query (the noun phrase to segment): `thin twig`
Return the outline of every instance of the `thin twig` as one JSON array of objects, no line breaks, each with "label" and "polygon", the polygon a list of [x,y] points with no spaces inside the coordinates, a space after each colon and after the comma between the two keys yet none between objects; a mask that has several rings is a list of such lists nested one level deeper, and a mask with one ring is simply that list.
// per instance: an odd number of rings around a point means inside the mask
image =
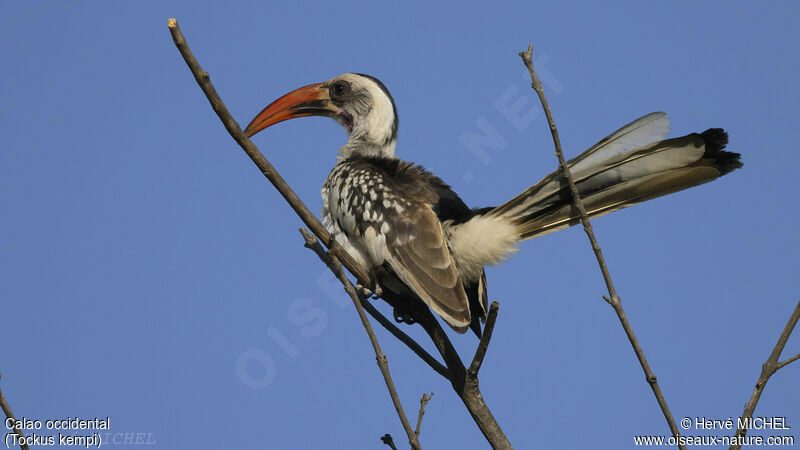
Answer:
[{"label": "thin twig", "polygon": [[[467,408],[479,428],[494,449],[509,449],[513,448],[483,399],[478,386],[477,371],[474,377],[468,376],[466,370],[460,357],[439,323],[427,307],[415,309],[413,316],[414,320],[421,325],[429,336],[445,362],[447,366],[443,375],[450,381],[453,388]],[[300,231],[306,240],[306,246],[312,249],[327,265],[330,255],[324,251],[318,240],[307,230],[301,228]],[[499,304],[495,301],[490,309],[484,331],[484,355],[491,336],[485,336],[487,332],[491,335],[499,308]],[[417,348],[431,359],[430,361],[418,353],[418,355],[436,370],[435,364],[440,364],[409,337],[415,345],[408,345],[417,353]],[[367,296],[362,296],[362,302],[369,304]],[[386,319],[376,311],[381,319]]]},{"label": "thin twig", "polygon": [[[359,298],[364,309],[368,313],[389,332],[399,340],[405,344],[418,356],[434,370],[446,379],[450,380],[450,373],[447,368],[428,352],[418,343],[396,326],[379,311],[370,301],[370,297],[359,292]],[[321,260],[327,264],[329,260],[329,256],[318,240],[312,245],[306,247],[314,251]],[[300,228],[299,230],[308,245],[309,239],[314,240],[316,236],[305,228]]]},{"label": "thin twig", "polygon": [[450,379],[452,387],[464,404],[475,422],[493,449],[500,450],[514,449],[504,432],[488,407],[480,391],[478,379],[467,376],[467,371],[460,357],[438,321],[428,307],[416,309],[413,319],[425,330],[443,359],[451,375]]},{"label": "thin twig", "polygon": [[493,301],[490,306],[482,336],[472,361],[467,371],[467,376],[476,379],[484,358],[490,342],[498,313],[499,305],[498,301]]},{"label": "thin twig", "polygon": [[174,18],[170,18],[167,23],[174,42],[200,87],[206,96],[217,115],[229,133],[251,159],[266,178],[270,181],[305,224],[318,236],[325,246],[333,251],[336,256],[359,281],[363,286],[372,287],[372,281],[368,275],[339,244],[334,241],[323,225],[301,200],[254,144],[243,132],[222,101],[210,80],[209,74],[202,68],[194,57]]},{"label": "thin twig", "polygon": [[800,353],[792,357],[777,364],[776,369],[777,370],[778,370],[791,363],[799,359],[800,359]]},{"label": "thin twig", "polygon": [[[763,363],[761,372],[756,383],[753,393],[745,406],[740,423],[747,424],[748,419],[752,418],[754,411],[768,381],[773,374],[778,370],[792,362],[800,358],[799,354],[779,363],[778,361],[783,350],[790,336],[800,317],[800,301],[799,301],[779,337],[777,342],[765,363]],[[734,444],[729,447],[730,450],[737,450],[741,448],[741,442],[747,432],[747,427],[739,427],[736,432],[735,437]]]},{"label": "thin twig", "polygon": [[[362,267],[334,240],[321,223],[307,208],[258,149],[244,134],[223,103],[210,81],[208,73],[203,70],[193,56],[175,19],[168,19],[168,25],[174,42],[190,69],[193,75],[228,132],[290,205],[301,219],[338,260],[353,274],[361,285],[372,289],[372,280]],[[448,379],[456,392],[462,400],[476,423],[494,449],[508,449],[512,448],[507,438],[486,404],[478,387],[478,380],[466,378],[466,370],[458,354],[439,323],[427,307],[420,308],[414,319],[421,324],[441,355],[447,367]],[[432,358],[426,362],[436,361]],[[432,365],[438,373],[443,374]]]},{"label": "thin twig", "polygon": [[[4,412],[7,418],[13,420],[11,421],[16,422],[16,419],[8,403],[3,394],[2,389],[0,389],[0,406]],[[29,447],[26,441],[24,433],[19,428],[15,426],[14,430],[18,437],[17,443],[18,443],[22,450],[29,450]],[[2,378],[2,374],[0,374],[0,379]]]},{"label": "thin twig", "polygon": [[[620,298],[617,294],[601,249],[594,235],[593,230],[586,211],[563,154],[561,147],[560,138],[541,84],[534,70],[532,59],[533,46],[529,45],[528,50],[519,54],[531,75],[532,87],[538,95],[547,118],[555,146],[555,152],[563,175],[568,184],[574,204],[579,213],[584,230],[589,239],[607,287],[610,298],[605,298],[614,309],[632,346],[665,418],[673,435],[677,437],[680,433],[662,392],[657,382],[657,378],[651,369],[622,307]],[[685,446],[679,443],[678,447],[685,450]]]},{"label": "thin twig", "polygon": [[167,23],[174,42],[214,110],[230,134],[292,207],[298,215],[331,250],[331,269],[341,281],[356,306],[357,311],[375,351],[377,361],[399,417],[408,436],[410,445],[417,450],[421,448],[416,436],[410,426],[401,405],[388,370],[388,363],[379,346],[354,287],[345,274],[339,261],[345,261],[349,270],[359,278],[365,286],[371,286],[369,277],[331,237],[319,220],[313,215],[253,143],[248,139],[227,109],[210,81],[209,75],[202,68],[194,57],[174,18],[170,18]]},{"label": "thin twig", "polygon": [[[394,336],[406,345],[435,371],[445,378],[449,380],[450,376],[449,370],[425,350],[420,345],[404,332],[398,328],[372,305],[368,296],[359,293],[359,297],[361,304],[367,312],[371,315]],[[329,257],[327,253],[314,235],[306,229],[300,228],[299,230],[306,242],[305,246],[315,252],[320,259],[327,264],[330,264]]]},{"label": "thin twig", "polygon": [[419,437],[421,424],[425,411],[425,407],[434,394],[432,391],[430,394],[423,394],[420,400],[420,408],[419,412],[418,419],[415,430],[415,434]]},{"label": "thin twig", "polygon": [[382,314],[378,310],[370,301],[368,296],[361,296],[362,300],[362,305],[369,314],[388,331],[399,340],[402,342],[434,370],[444,378],[450,381],[450,374],[446,367],[421,347],[422,346],[401,330]]},{"label": "thin twig", "polygon": [[[398,396],[389,371],[387,359],[383,353],[361,303],[360,295],[344,271],[341,264],[333,253],[328,253],[328,258],[323,259],[330,269],[343,285],[345,290],[350,297],[355,306],[363,326],[367,333],[376,355],[377,362],[394,405],[397,413],[409,438],[409,443],[413,449],[422,450],[417,438],[408,421]],[[304,229],[299,229],[305,240],[305,247],[312,249],[315,247],[321,247],[316,236]]]}]

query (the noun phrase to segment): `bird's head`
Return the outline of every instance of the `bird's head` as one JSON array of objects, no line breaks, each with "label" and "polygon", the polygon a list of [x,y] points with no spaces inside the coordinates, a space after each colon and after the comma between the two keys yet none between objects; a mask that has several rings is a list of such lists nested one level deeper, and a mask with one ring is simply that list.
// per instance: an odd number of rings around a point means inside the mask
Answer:
[{"label": "bird's head", "polygon": [[347,130],[349,139],[347,144],[341,148],[342,157],[347,157],[353,154],[393,157],[397,138],[398,118],[393,99],[384,85],[377,79],[368,75],[347,73],[324,82],[306,86],[291,92],[276,100],[260,112],[245,129],[245,134],[249,137],[272,125],[289,119],[314,115],[332,117]]}]

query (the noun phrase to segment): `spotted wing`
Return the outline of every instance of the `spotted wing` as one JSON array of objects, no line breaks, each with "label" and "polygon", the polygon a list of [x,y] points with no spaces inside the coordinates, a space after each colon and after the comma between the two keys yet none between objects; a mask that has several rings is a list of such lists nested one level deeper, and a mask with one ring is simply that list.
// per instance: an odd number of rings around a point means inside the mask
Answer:
[{"label": "spotted wing", "polygon": [[348,200],[350,213],[356,219],[342,224],[345,232],[351,230],[348,237],[375,266],[386,264],[397,277],[458,332],[466,332],[471,320],[468,300],[454,260],[450,253],[442,226],[433,208],[439,198],[427,179],[427,173],[412,164],[399,161],[383,161],[355,160],[352,165],[350,171],[355,181],[351,190],[362,199]]},{"label": "spotted wing", "polygon": [[412,201],[405,205],[403,212],[390,211],[395,208],[390,207],[386,216],[391,228],[386,233],[387,256],[386,261],[396,275],[438,314],[444,318],[453,328],[460,332],[465,332],[471,320],[468,299],[454,261],[449,251],[441,225],[430,204]]}]

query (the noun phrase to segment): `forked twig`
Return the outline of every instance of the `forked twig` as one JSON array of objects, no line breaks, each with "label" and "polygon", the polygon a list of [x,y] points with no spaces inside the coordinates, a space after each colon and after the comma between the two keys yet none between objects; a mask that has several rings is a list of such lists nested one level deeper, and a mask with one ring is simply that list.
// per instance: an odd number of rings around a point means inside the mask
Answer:
[{"label": "forked twig", "polygon": [[[367,318],[361,302],[364,298],[358,292],[345,273],[341,264],[333,253],[328,252],[323,260],[341,283],[354,304],[360,319],[367,333],[376,355],[377,362],[398,415],[404,428],[409,436],[409,442],[413,449],[422,449],[408,421],[398,396],[388,368],[388,361],[382,351],[372,328]],[[305,247],[321,250],[321,246],[316,236],[304,229],[299,229],[305,240]]]},{"label": "forked twig", "polygon": [[[193,56],[175,20],[171,19],[167,22],[175,44],[213,108],[229,133],[243,149],[262,173],[274,186],[314,234],[329,250],[325,254],[341,272],[342,265],[351,272],[362,286],[372,288],[372,281],[365,271],[332,237],[317,218],[312,214],[258,149],[244,134],[219,97],[210,81],[208,73],[203,70]],[[356,305],[363,305],[365,310],[410,348],[436,371],[449,381],[489,443],[496,449],[508,449],[512,447],[505,434],[493,416],[481,394],[476,376],[469,376],[459,355],[436,319],[427,307],[416,308],[413,319],[421,325],[432,341],[444,361],[446,368],[411,339],[392,325],[367,302],[360,300]],[[479,367],[488,345],[489,335],[483,341],[483,348],[473,361],[477,361],[475,368]],[[408,435],[410,429],[403,414],[399,414]],[[408,442],[416,442],[412,430]],[[411,305],[417,300],[408,298]],[[345,286],[353,284],[342,281]]]},{"label": "forked twig", "polygon": [[362,305],[366,311],[388,331],[399,340],[405,344],[410,349],[436,372],[446,379],[450,381],[450,374],[446,367],[437,360],[424,349],[420,345],[404,332],[396,326],[388,319],[371,303],[369,298],[365,296],[361,296],[362,300]]},{"label": "forked twig", "polygon": [[778,370],[791,363],[799,359],[800,359],[800,353],[798,353],[798,354],[792,357],[777,364],[776,369]]},{"label": "forked twig", "polygon": [[[555,152],[563,175],[569,187],[574,204],[579,213],[584,230],[589,239],[607,287],[610,298],[604,297],[614,309],[636,354],[648,382],[655,396],[673,435],[677,437],[680,433],[655,376],[648,363],[638,341],[622,307],[620,298],[616,291],[600,247],[594,235],[591,223],[562,152],[559,135],[541,84],[534,70],[532,59],[533,46],[529,45],[528,50],[519,53],[530,74],[533,88],[541,101],[548,122],[555,146]],[[679,444],[679,448],[686,450],[685,445]]]},{"label": "forked twig", "polygon": [[344,273],[340,260],[347,261],[349,270],[369,286],[369,278],[353,261],[349,254],[338,246],[320,222],[308,209],[253,143],[248,139],[227,109],[210,81],[209,75],[202,68],[194,57],[175,19],[171,18],[167,23],[175,44],[216,113],[230,134],[282,195],[300,217],[331,250],[329,267],[340,280],[355,305],[360,318],[373,346],[378,364],[398,415],[408,436],[410,445],[415,449],[421,449],[417,438],[407,420],[390,375],[386,358],[382,352],[353,285]]},{"label": "forked twig", "polygon": [[[777,342],[767,360],[763,363],[761,372],[756,383],[753,393],[746,404],[741,417],[743,419],[740,423],[746,425],[748,419],[752,418],[754,412],[757,404],[769,379],[776,371],[797,360],[800,359],[800,354],[794,356],[783,361],[779,362],[780,356],[790,336],[800,317],[800,300],[779,337]],[[729,447],[730,450],[739,450],[742,446],[742,441],[747,432],[747,427],[743,426],[736,429],[734,444]]]},{"label": "forked twig", "polygon": [[[359,293],[360,302],[364,309],[393,335],[399,340],[405,344],[435,371],[445,378],[449,380],[450,376],[449,370],[424,349],[414,340],[396,326],[382,314],[378,310],[370,301],[369,296]],[[300,228],[299,230],[305,241],[305,246],[315,252],[320,259],[327,265],[330,258],[328,254],[316,238],[316,236],[306,229]]]},{"label": "forked twig", "polygon": [[432,392],[428,394],[423,393],[423,394],[420,400],[420,407],[419,412],[418,419],[415,430],[415,434],[419,437],[421,424],[425,411],[425,407],[432,397],[433,397],[434,393]]}]

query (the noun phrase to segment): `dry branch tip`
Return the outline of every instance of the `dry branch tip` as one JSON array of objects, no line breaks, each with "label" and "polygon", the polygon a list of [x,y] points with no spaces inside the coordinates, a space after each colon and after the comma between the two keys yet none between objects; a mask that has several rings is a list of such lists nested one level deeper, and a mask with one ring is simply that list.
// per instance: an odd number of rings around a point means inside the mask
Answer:
[{"label": "dry branch tip", "polygon": [[[680,432],[670,411],[667,403],[631,326],[622,307],[600,247],[593,232],[589,218],[563,153],[557,128],[547,101],[542,84],[535,72],[532,60],[533,45],[529,44],[527,51],[519,54],[529,72],[532,87],[540,100],[550,129],[561,173],[569,189],[575,207],[579,213],[580,221],[590,242],[607,288],[610,300],[605,298],[613,308],[631,344],[671,431],[674,436],[678,436]],[[678,447],[685,450],[686,446],[679,443]]]},{"label": "dry branch tip", "polygon": [[398,450],[397,449],[390,434],[387,433],[380,438],[382,442],[394,450]]},{"label": "dry branch tip", "polygon": [[[800,358],[800,354],[794,356],[782,362],[778,361],[783,350],[798,321],[800,321],[800,302],[798,302],[787,323],[780,335],[768,358],[762,365],[761,372],[756,382],[754,390],[750,398],[745,405],[741,418],[746,420],[752,417],[765,387],[771,376],[776,372],[790,363]],[[747,432],[747,427],[739,427],[734,435],[737,439],[745,436]],[[737,450],[741,448],[741,445],[735,444],[728,448],[732,450]]]},{"label": "dry branch tip", "polygon": [[[341,246],[336,243],[320,221],[306,206],[255,145],[243,132],[228,110],[205,72],[194,57],[176,21],[167,21],[174,43],[216,114],[231,136],[245,152],[264,176],[269,180],[304,223],[320,239],[310,247],[331,269],[344,286],[354,303],[364,326],[377,353],[381,353],[364,311],[368,309],[373,317],[383,317],[367,302],[361,302],[351,282],[343,271],[342,266],[346,267],[357,280],[367,285],[372,281],[365,271]],[[469,391],[465,391],[465,369],[460,358],[442,329],[429,310],[423,319],[428,323],[423,326],[447,364],[446,368],[414,343],[417,354],[439,373],[450,381],[457,393],[464,402],[483,434],[494,448],[512,448],[507,438],[488,408],[477,386],[477,380],[472,380]],[[420,448],[416,436],[406,420],[388,372],[388,368],[382,367],[384,378],[412,447]],[[410,338],[403,342],[413,348]],[[404,335],[395,328],[396,337]],[[330,249],[330,255],[323,249],[323,245]],[[381,322],[388,329],[392,329]]]},{"label": "dry branch tip", "polygon": [[420,434],[420,429],[422,420],[425,413],[425,407],[435,393],[431,392],[430,394],[423,393],[420,402],[420,407],[417,424],[416,423],[415,433],[418,437]]},{"label": "dry branch tip", "polygon": [[490,306],[482,336],[472,361],[467,372],[468,377],[476,379],[481,366],[486,354],[493,332],[496,321],[499,308],[499,302],[493,301]]}]

